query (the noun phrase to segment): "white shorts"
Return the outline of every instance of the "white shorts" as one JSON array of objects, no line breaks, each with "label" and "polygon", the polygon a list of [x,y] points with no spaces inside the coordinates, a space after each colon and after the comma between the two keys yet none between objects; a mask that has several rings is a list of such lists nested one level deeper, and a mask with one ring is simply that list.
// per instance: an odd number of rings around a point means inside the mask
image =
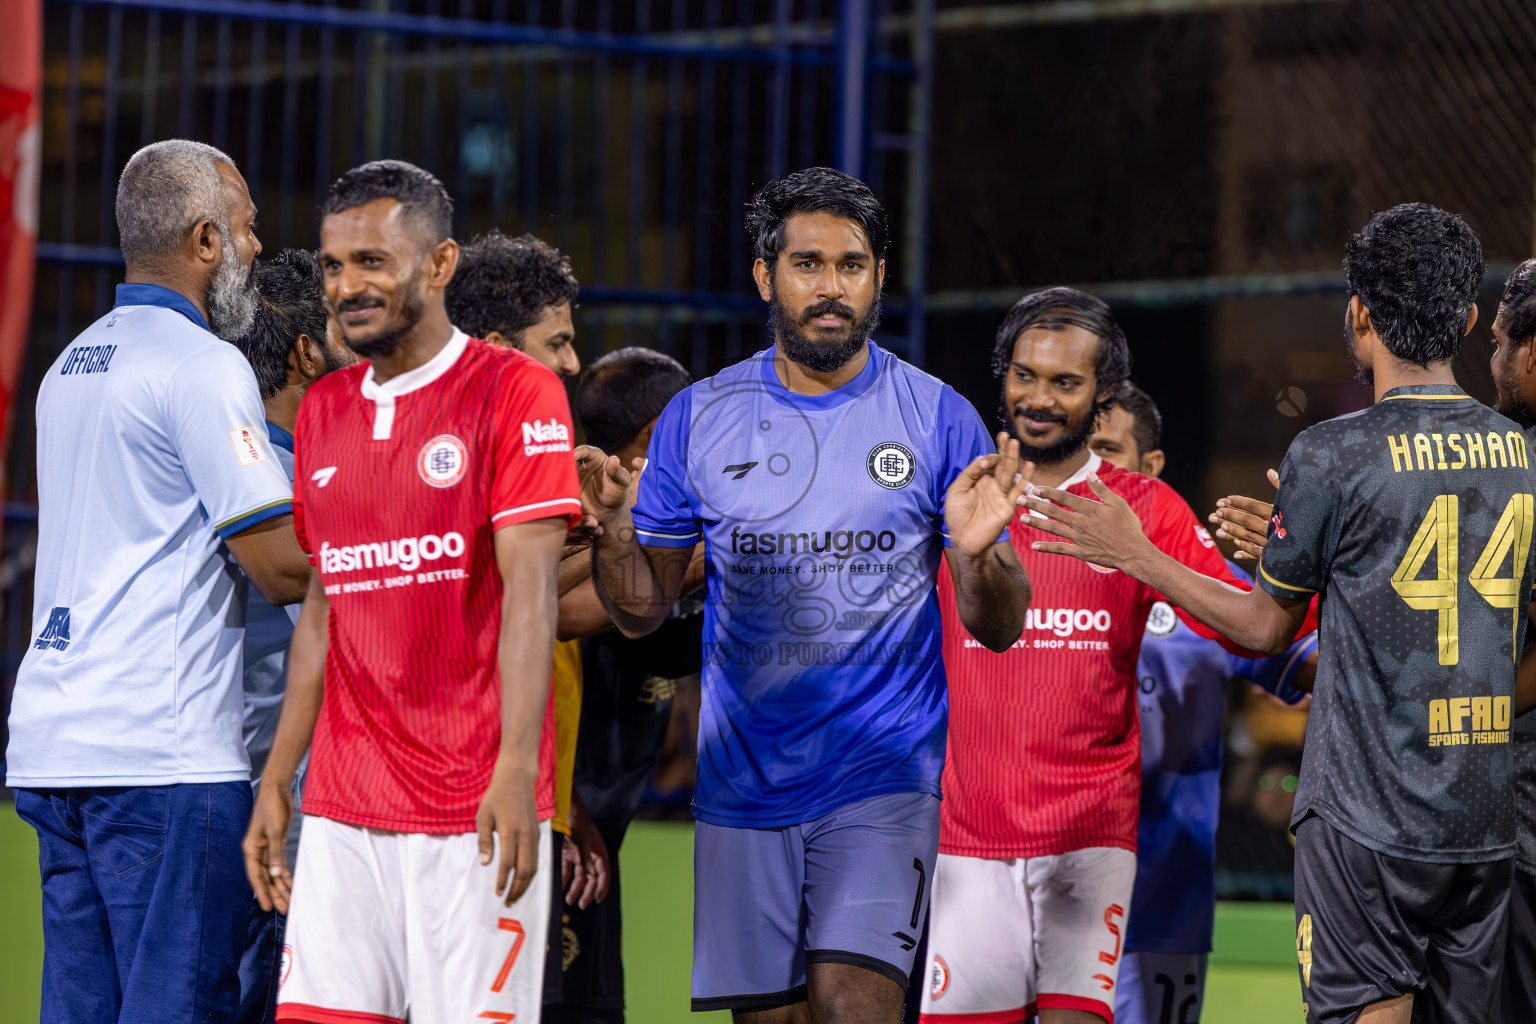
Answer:
[{"label": "white shorts", "polygon": [[1057,855],[1023,859],[988,859],[939,854],[932,889],[927,983],[922,1000],[922,1024],[1014,1024],[1048,1008],[1077,1009],[1112,1020],[1116,983],[1136,869],[1135,853],[1119,848],[1094,847]]},{"label": "white shorts", "polygon": [[474,1024],[478,1022],[533,1022],[539,1019],[551,903],[550,822],[540,823],[538,872],[528,890],[509,908],[494,893],[497,859],[482,867],[475,833],[440,835],[391,832],[357,827],[314,816],[306,816],[283,950],[276,1019],[324,1024],[382,1024],[405,1021],[408,1011],[413,1024]]},{"label": "white shorts", "polygon": [[1172,953],[1147,951],[1125,953],[1119,982],[1115,1024],[1191,1024],[1200,1021],[1208,957],[1208,953]]}]

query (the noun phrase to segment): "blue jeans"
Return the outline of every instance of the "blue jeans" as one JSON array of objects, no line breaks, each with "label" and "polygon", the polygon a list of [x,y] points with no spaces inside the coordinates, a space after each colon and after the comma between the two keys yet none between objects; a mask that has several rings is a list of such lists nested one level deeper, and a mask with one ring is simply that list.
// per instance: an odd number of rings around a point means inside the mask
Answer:
[{"label": "blue jeans", "polygon": [[38,831],[45,945],[41,1024],[176,1024],[233,1019],[241,996],[237,972],[253,902],[239,846],[253,805],[249,782],[147,787],[17,790],[17,813]]}]

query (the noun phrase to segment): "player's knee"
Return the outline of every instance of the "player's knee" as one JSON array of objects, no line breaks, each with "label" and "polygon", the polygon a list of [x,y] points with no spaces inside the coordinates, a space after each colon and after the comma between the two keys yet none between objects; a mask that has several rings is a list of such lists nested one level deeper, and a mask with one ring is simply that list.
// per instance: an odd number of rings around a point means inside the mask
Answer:
[{"label": "player's knee", "polygon": [[895,981],[874,970],[845,964],[817,963],[808,966],[810,1020],[815,1024],[900,1024],[905,991]]}]

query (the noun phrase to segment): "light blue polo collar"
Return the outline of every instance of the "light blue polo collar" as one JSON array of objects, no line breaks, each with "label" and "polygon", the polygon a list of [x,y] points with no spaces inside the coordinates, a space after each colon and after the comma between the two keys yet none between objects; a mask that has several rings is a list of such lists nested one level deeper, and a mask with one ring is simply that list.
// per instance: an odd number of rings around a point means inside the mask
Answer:
[{"label": "light blue polo collar", "polygon": [[115,306],[152,305],[172,309],[181,313],[202,329],[210,330],[207,320],[192,302],[182,294],[164,286],[145,283],[123,283],[116,287]]}]

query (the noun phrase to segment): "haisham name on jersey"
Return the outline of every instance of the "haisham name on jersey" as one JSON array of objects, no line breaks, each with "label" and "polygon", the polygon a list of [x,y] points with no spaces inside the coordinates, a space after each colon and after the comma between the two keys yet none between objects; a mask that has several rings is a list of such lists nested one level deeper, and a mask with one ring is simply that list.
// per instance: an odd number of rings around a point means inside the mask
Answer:
[{"label": "haisham name on jersey", "polygon": [[522,433],[525,456],[559,452],[570,452],[572,448],[568,428],[556,419],[552,418],[546,422],[536,420],[522,423]]}]

